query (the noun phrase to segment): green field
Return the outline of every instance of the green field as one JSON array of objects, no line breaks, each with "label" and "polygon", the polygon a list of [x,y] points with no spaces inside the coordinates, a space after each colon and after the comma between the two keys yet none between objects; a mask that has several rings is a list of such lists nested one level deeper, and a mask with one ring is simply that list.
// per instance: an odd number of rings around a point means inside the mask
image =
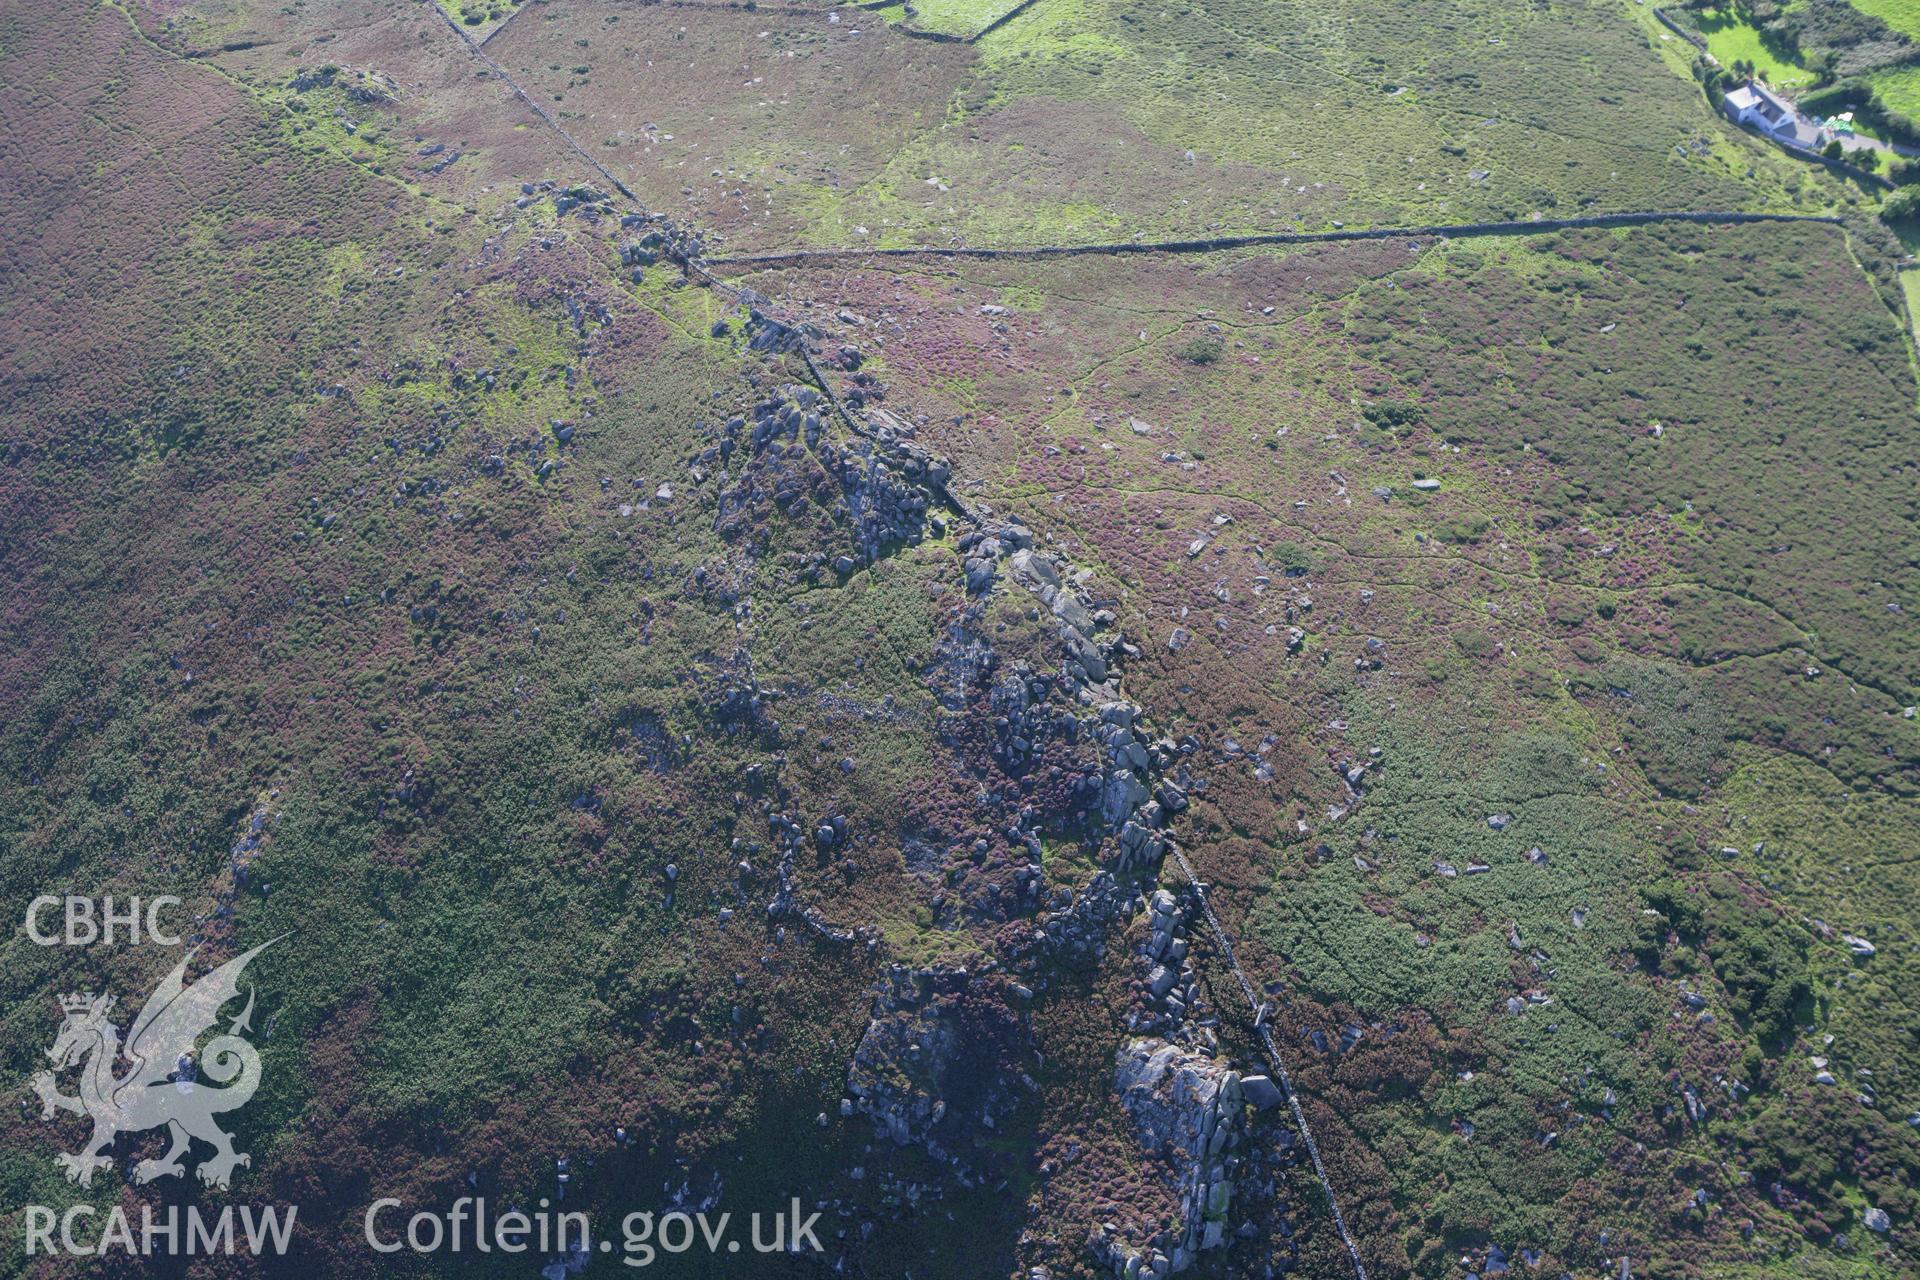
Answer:
[{"label": "green field", "polygon": [[1791,88],[1812,83],[1814,76],[1792,59],[1791,54],[1768,40],[1761,31],[1732,12],[1720,10],[1695,15],[1696,26],[1707,39],[1710,53],[1724,66],[1731,68],[1736,61],[1752,62],[1760,78],[1777,87]]},{"label": "green field", "polygon": [[966,37],[974,36],[1014,8],[1020,0],[915,0],[912,17],[899,17],[902,24],[912,29]]},{"label": "green field", "polygon": [[1920,37],[1920,0],[1851,0],[1852,6],[1861,12],[1885,22],[1889,27],[1911,36]]},{"label": "green field", "polygon": [[1920,114],[1920,67],[1891,67],[1872,73],[1867,79],[1888,110],[1911,117]]}]

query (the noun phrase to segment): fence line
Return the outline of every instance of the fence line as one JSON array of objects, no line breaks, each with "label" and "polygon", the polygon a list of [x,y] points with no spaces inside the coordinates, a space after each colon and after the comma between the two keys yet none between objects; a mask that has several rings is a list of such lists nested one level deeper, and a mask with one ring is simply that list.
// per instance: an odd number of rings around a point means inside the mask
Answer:
[{"label": "fence line", "polygon": [[528,94],[510,74],[489,56],[466,30],[433,0],[421,0],[434,11],[483,65],[511,89],[513,93],[550,128],[588,165],[623,195],[638,205],[640,201],[629,188],[584,147],[544,108]]},{"label": "fence line", "polygon": [[1230,938],[1211,907],[1203,884],[1178,846],[1169,846],[1172,856],[1194,893],[1216,943],[1238,981],[1254,1017],[1254,1030],[1264,1049],[1270,1068],[1279,1080],[1310,1157],[1313,1168],[1327,1198],[1332,1220],[1352,1263],[1357,1280],[1369,1280],[1364,1263],[1343,1215],[1318,1147],[1283,1060],[1261,1015],[1261,1005],[1252,984],[1238,963]]}]

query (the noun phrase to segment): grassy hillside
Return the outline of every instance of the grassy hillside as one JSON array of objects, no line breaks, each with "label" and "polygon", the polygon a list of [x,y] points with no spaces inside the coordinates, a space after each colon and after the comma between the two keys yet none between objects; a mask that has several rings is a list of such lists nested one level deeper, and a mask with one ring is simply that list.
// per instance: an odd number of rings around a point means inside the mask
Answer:
[{"label": "grassy hillside", "polygon": [[[160,1137],[125,1135],[89,1189],[55,1167],[87,1126],[41,1119],[31,1091],[67,990],[143,996],[178,950],[4,945],[0,1049],[22,1105],[0,1124],[0,1275],[94,1275],[97,1260],[24,1256],[26,1205],[299,1203],[294,1256],[187,1265],[183,1274],[390,1275],[361,1226],[371,1200],[560,1199],[607,1221],[676,1204],[821,1210],[823,1257],[757,1258],[782,1274],[1109,1277],[1156,1253],[1206,1276],[1346,1275],[1330,1188],[1373,1275],[1511,1274],[1892,1277],[1911,1274],[1920,1155],[1909,873],[1920,772],[1912,353],[1873,192],[1734,130],[1689,78],[1692,50],[1629,6],[1038,2],[973,44],[911,35],[981,30],[1000,10],[618,5],[578,0],[486,7],[187,2],[0,15],[4,341],[0,346],[0,905],[20,919],[37,894],[179,894],[201,964],[277,938],[253,969],[262,1089],[232,1124],[251,1161],[228,1191],[132,1178]],[[1702,223],[1084,256],[833,258],[761,268],[706,260],[792,247],[1014,247],[1563,216],[1641,208],[1842,213],[1834,222]],[[1263,1033],[1288,1067],[1327,1175],[1323,1186],[1288,1107],[1240,1105],[1224,1073],[1273,1073]],[[526,1274],[565,1257],[401,1260],[401,1274]],[[1143,1092],[1116,1065],[1174,1045],[1189,1094]],[[663,1258],[675,1274],[739,1274],[736,1259]]]}]

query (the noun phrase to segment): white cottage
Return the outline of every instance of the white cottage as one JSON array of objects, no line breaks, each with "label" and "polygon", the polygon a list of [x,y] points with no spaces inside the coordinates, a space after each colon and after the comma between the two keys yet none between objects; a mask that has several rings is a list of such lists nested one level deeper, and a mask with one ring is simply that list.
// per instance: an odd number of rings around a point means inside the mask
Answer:
[{"label": "white cottage", "polygon": [[1829,130],[1800,115],[1790,102],[1755,79],[1725,94],[1724,108],[1729,117],[1739,124],[1756,129],[1783,143],[1808,150],[1819,150],[1832,136]]}]

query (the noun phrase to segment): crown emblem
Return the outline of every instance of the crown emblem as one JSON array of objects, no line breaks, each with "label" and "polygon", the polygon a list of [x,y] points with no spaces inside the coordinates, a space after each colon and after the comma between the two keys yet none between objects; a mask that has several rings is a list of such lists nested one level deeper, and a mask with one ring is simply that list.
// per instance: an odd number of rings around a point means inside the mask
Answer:
[{"label": "crown emblem", "polygon": [[[88,1012],[94,1002],[94,995],[90,992],[74,992],[65,994],[60,997],[60,1003],[64,1012],[70,1015]],[[110,997],[106,1005],[112,1004]]]}]

